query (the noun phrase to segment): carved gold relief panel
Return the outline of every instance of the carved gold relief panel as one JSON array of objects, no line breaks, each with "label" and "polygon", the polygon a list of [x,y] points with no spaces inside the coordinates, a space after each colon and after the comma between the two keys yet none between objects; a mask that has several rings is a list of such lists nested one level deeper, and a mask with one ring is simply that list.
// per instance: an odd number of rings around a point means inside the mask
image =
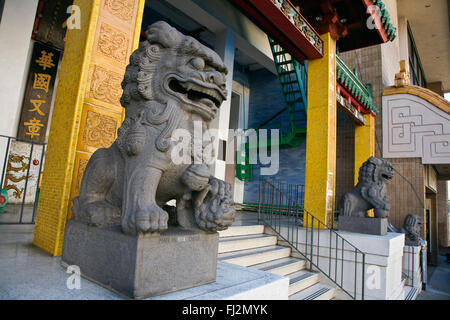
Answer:
[{"label": "carved gold relief panel", "polygon": [[97,52],[108,58],[112,59],[120,63],[125,64],[127,63],[127,58],[129,55],[130,44],[131,40],[129,34],[112,26],[105,22],[100,24],[100,28],[96,45],[97,45]]},{"label": "carved gold relief panel", "polygon": [[122,115],[117,113],[85,104],[83,110],[79,134],[77,150],[87,152],[93,152],[99,148],[109,148],[116,138],[118,129],[121,123]]},{"label": "carved gold relief panel", "polygon": [[97,64],[93,64],[90,69],[86,98],[86,102],[112,109],[120,114],[123,110],[120,103],[120,99],[122,92],[121,82],[123,78],[123,71],[109,66],[102,66]]},{"label": "carved gold relief panel", "polygon": [[104,0],[103,3],[102,9],[105,13],[110,14],[116,18],[127,24],[131,24],[134,20],[136,11],[136,7],[139,1],[136,0]]}]

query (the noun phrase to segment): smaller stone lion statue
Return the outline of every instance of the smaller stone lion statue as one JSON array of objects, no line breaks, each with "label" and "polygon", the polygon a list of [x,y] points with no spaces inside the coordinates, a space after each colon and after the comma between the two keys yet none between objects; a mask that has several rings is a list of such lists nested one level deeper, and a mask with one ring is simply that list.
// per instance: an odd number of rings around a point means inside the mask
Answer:
[{"label": "smaller stone lion statue", "polygon": [[405,233],[405,244],[411,246],[419,246],[420,244],[421,236],[420,238],[420,233],[423,223],[423,219],[419,216],[415,214],[408,214],[405,218],[403,226],[401,229],[401,233]]},{"label": "smaller stone lion statue", "polygon": [[423,218],[415,214],[410,213],[405,217],[403,225],[401,229],[397,229],[390,222],[388,228],[389,232],[404,233],[405,235],[405,245],[412,246],[419,246],[422,239],[420,235],[421,229],[423,225]]},{"label": "smaller stone lion statue", "polygon": [[358,183],[354,189],[344,195],[341,201],[340,211],[340,215],[360,217],[367,217],[367,211],[373,209],[374,209],[374,218],[387,218],[389,214],[390,206],[388,202],[386,183],[388,183],[393,177],[394,170],[390,162],[380,158],[370,157],[361,167],[359,171],[359,176]]}]

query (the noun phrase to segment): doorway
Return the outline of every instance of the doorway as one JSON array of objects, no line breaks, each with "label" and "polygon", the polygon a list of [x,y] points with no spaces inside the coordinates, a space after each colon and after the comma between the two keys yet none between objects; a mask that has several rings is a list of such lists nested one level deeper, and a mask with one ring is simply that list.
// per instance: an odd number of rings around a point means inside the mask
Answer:
[{"label": "doorway", "polygon": [[233,80],[233,88],[230,107],[229,130],[224,152],[226,156],[225,159],[226,163],[225,170],[225,181],[231,184],[232,188],[233,199],[235,203],[243,203],[244,195],[244,182],[236,178],[236,155],[238,144],[238,140],[234,133],[239,129],[243,129],[247,128],[249,92],[249,88]]},{"label": "doorway", "polygon": [[437,216],[436,195],[430,188],[426,188],[427,193],[426,193],[425,228],[425,233],[427,244],[427,256],[428,264],[437,265],[438,251]]},{"label": "doorway", "polygon": [[241,98],[239,94],[232,92],[230,111],[229,128],[230,129],[228,134],[225,153],[226,153],[226,162],[225,177],[225,181],[231,184],[232,188],[232,194],[234,195],[236,165],[235,160],[235,156],[237,149],[237,145],[233,133],[232,135],[233,130],[238,129],[239,123],[239,115]]}]

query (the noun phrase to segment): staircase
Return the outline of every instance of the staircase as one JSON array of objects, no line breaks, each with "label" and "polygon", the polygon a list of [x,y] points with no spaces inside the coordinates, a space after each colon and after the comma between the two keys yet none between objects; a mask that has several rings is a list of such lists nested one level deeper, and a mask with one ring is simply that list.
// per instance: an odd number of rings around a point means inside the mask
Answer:
[{"label": "staircase", "polygon": [[[306,136],[307,116],[307,80],[308,74],[307,62],[300,63],[279,45],[276,41],[269,37],[269,42],[281,87],[285,103],[285,107],[273,114],[256,128],[256,133],[260,129],[280,129],[279,141],[273,141],[271,137],[267,137],[267,147],[269,148],[276,143],[282,149],[298,147],[304,140]],[[255,145],[251,145],[247,142],[240,147],[244,150],[236,153],[236,177],[242,181],[252,181],[252,166],[249,161],[249,155],[250,149],[258,148],[261,140],[258,136],[258,141]],[[287,111],[289,121],[281,120],[280,116],[284,115]]]},{"label": "staircase", "polygon": [[[306,270],[306,261],[292,256],[291,248],[279,245],[277,236],[265,233],[263,225],[258,225],[254,221],[247,219],[242,219],[226,230],[219,232],[220,236],[219,245],[219,260],[238,265],[258,269],[280,275],[289,277],[289,300],[329,300],[335,297],[336,292],[336,288],[321,283],[321,274],[313,271],[311,272]],[[250,214],[249,217],[256,215]]]},{"label": "staircase", "polygon": [[[281,134],[280,143],[281,148],[286,148],[297,147],[304,140],[306,133],[307,103],[307,94],[306,90],[307,80],[307,68],[306,64],[302,64],[296,60],[287,52],[274,40],[269,37],[269,42],[272,51],[273,57],[285,102],[289,118],[289,132]],[[274,120],[273,116],[270,121]],[[275,116],[279,116],[280,112]]]}]

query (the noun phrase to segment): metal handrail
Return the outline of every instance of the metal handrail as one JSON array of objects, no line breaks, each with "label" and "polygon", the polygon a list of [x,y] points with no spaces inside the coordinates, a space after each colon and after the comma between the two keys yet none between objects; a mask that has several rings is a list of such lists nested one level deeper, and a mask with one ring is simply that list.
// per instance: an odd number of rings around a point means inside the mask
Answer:
[{"label": "metal handrail", "polygon": [[[344,238],[334,230],[303,208],[303,202],[304,186],[265,180],[260,180],[259,189],[258,221],[261,221],[272,229],[281,239],[285,241],[308,262],[310,271],[314,268],[318,270],[334,283],[344,292],[353,299],[360,297],[364,301],[365,293],[365,264],[366,254]],[[344,271],[344,261],[349,259],[345,252],[353,252],[354,266],[353,274],[354,278],[352,289],[344,281],[344,276],[348,277],[349,270]],[[320,245],[320,236],[328,232],[329,238],[328,255],[324,257]],[[361,280],[358,281],[358,263],[361,263]],[[301,231],[305,232],[304,239],[299,238]]]}]

